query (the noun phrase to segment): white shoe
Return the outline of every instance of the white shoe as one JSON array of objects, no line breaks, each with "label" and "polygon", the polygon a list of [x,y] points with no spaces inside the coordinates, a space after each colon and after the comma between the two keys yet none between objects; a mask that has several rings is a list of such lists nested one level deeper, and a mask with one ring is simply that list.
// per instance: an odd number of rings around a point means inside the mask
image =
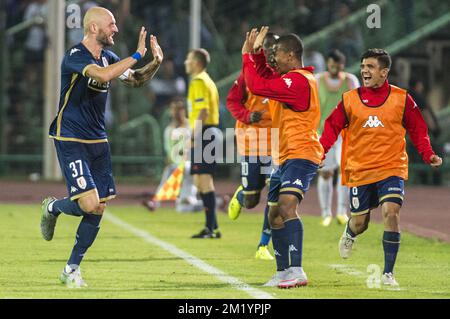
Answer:
[{"label": "white shoe", "polygon": [[291,267],[287,270],[289,271],[286,279],[281,281],[278,285],[279,288],[290,288],[302,286],[306,286],[308,282],[307,279],[306,273],[303,271],[302,267]]},{"label": "white shoe", "polygon": [[329,216],[322,218],[321,223],[322,226],[327,227],[331,224],[332,220],[332,216]]},{"label": "white shoe", "polygon": [[263,286],[268,287],[277,287],[281,281],[286,279],[288,275],[289,270],[287,269],[282,271],[277,271],[268,282],[263,285]]},{"label": "white shoe", "polygon": [[87,287],[87,285],[81,276],[81,272],[80,267],[79,267],[75,269],[71,269],[71,267],[67,265],[63,271],[60,277],[60,279],[61,283],[65,284],[69,288],[78,288]]},{"label": "white shoe", "polygon": [[381,278],[381,282],[383,286],[388,286],[394,288],[398,288],[399,286],[398,282],[395,279],[392,273],[384,273]]},{"label": "white shoe", "polygon": [[349,225],[347,225],[341,238],[339,242],[339,252],[341,257],[345,259],[350,257],[352,252],[353,245],[356,239],[356,238],[349,236],[346,231],[348,226]]}]

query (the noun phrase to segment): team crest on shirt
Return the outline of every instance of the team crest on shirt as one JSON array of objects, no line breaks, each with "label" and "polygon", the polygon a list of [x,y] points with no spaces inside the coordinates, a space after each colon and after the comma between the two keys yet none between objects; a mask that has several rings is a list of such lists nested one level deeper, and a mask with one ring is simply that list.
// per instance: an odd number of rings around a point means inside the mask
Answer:
[{"label": "team crest on shirt", "polygon": [[384,126],[380,119],[376,116],[369,116],[368,120],[366,122],[363,127],[364,128],[369,127],[371,128],[384,127]]},{"label": "team crest on shirt", "polygon": [[79,187],[84,190],[87,186],[87,183],[84,177],[82,176],[78,178],[76,179],[78,180],[76,180]]},{"label": "team crest on shirt", "polygon": [[354,209],[358,209],[360,205],[358,197],[353,197],[352,200],[352,205]]}]

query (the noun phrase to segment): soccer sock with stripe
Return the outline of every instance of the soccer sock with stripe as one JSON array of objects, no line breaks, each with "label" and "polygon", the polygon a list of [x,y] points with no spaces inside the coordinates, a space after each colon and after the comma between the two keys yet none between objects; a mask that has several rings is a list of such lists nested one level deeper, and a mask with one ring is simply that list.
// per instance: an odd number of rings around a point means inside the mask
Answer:
[{"label": "soccer sock with stripe", "polygon": [[299,218],[295,218],[284,222],[285,227],[288,238],[288,246],[290,258],[290,267],[302,267],[302,255],[303,233],[303,224]]},{"label": "soccer sock with stripe", "polygon": [[71,198],[65,197],[67,198],[60,199],[53,202],[49,204],[48,209],[49,212],[53,215],[58,216],[62,213],[69,215],[76,216],[83,216],[84,212],[81,209],[78,204],[78,201],[73,201],[69,199]]},{"label": "soccer sock with stripe", "polygon": [[356,235],[350,228],[350,224],[351,218],[350,218],[347,223],[346,228],[345,230],[348,235],[353,238],[357,236]]},{"label": "soccer sock with stripe", "polygon": [[78,266],[81,262],[87,250],[91,246],[95,239],[99,231],[100,227],[100,223],[102,215],[87,214],[85,212],[77,230],[76,236],[76,240],[70,257],[67,264],[73,268],[71,269],[77,268],[71,265],[76,265]]},{"label": "soccer sock with stripe", "polygon": [[383,273],[393,273],[393,271],[396,259],[400,244],[400,233],[394,232],[385,231],[383,235],[383,245],[385,261],[385,264]]},{"label": "soccer sock with stripe", "polygon": [[285,227],[278,229],[272,229],[272,240],[277,267],[277,271],[282,271],[289,268],[289,247],[287,235]]},{"label": "soccer sock with stripe", "polygon": [[317,184],[318,196],[321,209],[321,215],[323,218],[328,216],[332,216],[331,206],[332,202],[333,184],[333,180],[331,177],[327,179],[319,175]]},{"label": "soccer sock with stripe", "polygon": [[269,207],[270,206],[266,205],[264,213],[264,219],[262,231],[260,241],[259,246],[266,246],[269,244],[271,236],[271,231],[268,218]]},{"label": "soccer sock with stripe", "polygon": [[240,207],[244,207],[244,194],[242,189],[238,192],[237,197],[237,199],[239,203],[242,206]]},{"label": "soccer sock with stripe", "polygon": [[210,230],[212,231],[218,228],[215,209],[216,209],[216,200],[215,193],[216,192],[213,191],[206,193],[200,193],[204,206],[206,218],[206,227]]}]

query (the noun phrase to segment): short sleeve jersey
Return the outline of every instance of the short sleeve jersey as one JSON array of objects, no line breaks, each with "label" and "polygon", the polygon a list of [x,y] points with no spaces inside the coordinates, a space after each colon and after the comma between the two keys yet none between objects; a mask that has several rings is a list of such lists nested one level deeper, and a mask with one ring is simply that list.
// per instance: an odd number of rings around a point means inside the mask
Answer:
[{"label": "short sleeve jersey", "polygon": [[85,75],[87,66],[95,64],[101,67],[105,67],[120,60],[117,55],[108,50],[102,50],[100,59],[95,59],[88,49],[81,42],[67,51],[64,56],[61,66],[61,88],[59,106],[57,115],[50,127],[49,134],[51,138],[64,141],[73,141],[85,143],[94,143],[107,141],[107,136],[105,126],[105,113],[106,103],[110,82],[101,83]]}]

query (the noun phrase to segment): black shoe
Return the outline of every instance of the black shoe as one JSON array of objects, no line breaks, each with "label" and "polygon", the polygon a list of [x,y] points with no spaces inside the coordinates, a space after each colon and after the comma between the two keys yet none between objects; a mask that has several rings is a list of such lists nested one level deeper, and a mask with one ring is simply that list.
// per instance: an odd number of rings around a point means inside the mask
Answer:
[{"label": "black shoe", "polygon": [[210,231],[209,228],[205,228],[197,234],[192,235],[191,239],[192,238],[202,238],[200,239],[209,238],[221,238],[221,236],[220,232],[217,231],[213,232]]}]

